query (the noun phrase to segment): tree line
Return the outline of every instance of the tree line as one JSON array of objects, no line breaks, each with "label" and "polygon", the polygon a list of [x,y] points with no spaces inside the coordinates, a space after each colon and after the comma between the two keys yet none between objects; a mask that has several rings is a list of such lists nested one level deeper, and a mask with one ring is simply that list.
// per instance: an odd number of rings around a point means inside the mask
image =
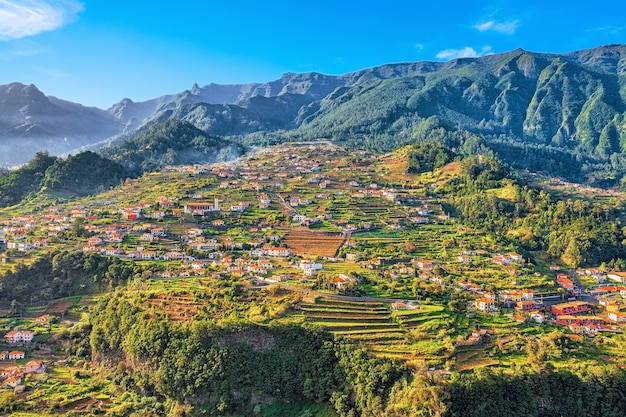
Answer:
[{"label": "tree line", "polygon": [[134,277],[141,277],[143,268],[130,262],[126,262],[114,257],[105,257],[92,253],[63,251],[49,253],[36,258],[32,264],[27,265],[20,262],[0,276],[0,299],[10,301],[14,300],[24,305],[38,305],[51,300],[74,295],[89,294],[102,291],[108,291],[127,282]]}]

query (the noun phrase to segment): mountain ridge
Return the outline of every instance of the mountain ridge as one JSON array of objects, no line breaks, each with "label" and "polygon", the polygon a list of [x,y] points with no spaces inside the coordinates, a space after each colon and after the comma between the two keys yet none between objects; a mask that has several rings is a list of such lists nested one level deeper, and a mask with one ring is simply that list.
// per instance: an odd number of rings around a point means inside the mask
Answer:
[{"label": "mountain ridge", "polygon": [[[358,141],[381,141],[383,136],[396,136],[395,142],[411,141],[419,124],[431,117],[436,117],[440,126],[449,130],[464,129],[479,135],[505,135],[518,141],[567,148],[603,158],[626,150],[626,104],[626,45],[607,45],[591,49],[560,54],[531,52],[521,49],[475,58],[460,58],[445,62],[422,61],[386,64],[341,75],[326,75],[318,73],[285,73],[279,79],[263,83],[194,85],[188,90],[140,102],[125,98],[105,111],[43,95],[36,87],[15,83],[0,86],[0,151],[25,153],[47,148],[53,153],[69,152],[80,147],[94,149],[122,142],[143,131],[152,124],[173,118],[189,122],[211,135],[234,136],[289,131],[292,138],[330,137]],[[392,142],[381,144],[380,149],[390,149]]]}]

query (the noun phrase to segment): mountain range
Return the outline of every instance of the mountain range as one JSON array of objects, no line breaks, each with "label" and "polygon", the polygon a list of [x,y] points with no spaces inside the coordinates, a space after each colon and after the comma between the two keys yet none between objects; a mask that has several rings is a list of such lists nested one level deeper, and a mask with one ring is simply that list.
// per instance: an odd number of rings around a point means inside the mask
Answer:
[{"label": "mountain range", "polygon": [[288,73],[277,80],[265,83],[194,86],[188,90],[142,102],[124,99],[107,110],[88,107],[44,95],[35,86],[16,83],[0,86],[0,162],[5,164],[26,162],[39,150],[46,149],[53,154],[63,154],[81,148],[96,149],[121,143],[145,130],[154,123],[174,119],[190,123],[207,134],[219,136],[244,137],[251,143],[265,135],[307,139],[324,137],[355,142],[356,146],[368,144],[382,150],[419,139],[426,125],[450,131],[464,131],[484,138],[574,153],[573,158],[605,161],[626,151],[626,45],[609,45],[592,49],[562,54],[535,53],[521,50],[475,58],[456,59],[448,62],[423,62],[390,64],[338,76],[315,73],[298,74]]}]

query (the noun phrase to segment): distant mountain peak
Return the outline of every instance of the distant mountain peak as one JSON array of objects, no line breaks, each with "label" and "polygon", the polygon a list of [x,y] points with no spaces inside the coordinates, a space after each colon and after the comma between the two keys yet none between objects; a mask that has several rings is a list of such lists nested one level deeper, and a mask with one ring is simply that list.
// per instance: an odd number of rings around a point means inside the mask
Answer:
[{"label": "distant mountain peak", "polygon": [[37,151],[47,150],[54,154],[64,154],[85,144],[100,140],[117,133],[119,126],[113,117],[106,111],[94,108],[90,108],[74,103],[47,96],[33,84],[24,84],[15,82],[5,85],[0,85],[0,164],[14,164],[29,161]]}]

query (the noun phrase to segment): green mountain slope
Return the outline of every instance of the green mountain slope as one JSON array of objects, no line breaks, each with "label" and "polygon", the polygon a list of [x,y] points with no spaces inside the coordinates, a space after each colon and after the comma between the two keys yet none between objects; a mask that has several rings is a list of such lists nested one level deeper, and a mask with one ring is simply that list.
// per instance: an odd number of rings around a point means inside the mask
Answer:
[{"label": "green mountain slope", "polygon": [[118,184],[130,174],[119,164],[90,151],[85,151],[74,156],[70,155],[66,159],[49,156],[46,152],[40,152],[26,165],[0,178],[0,207],[5,207],[17,204],[26,198],[43,190],[58,191],[68,194],[81,196],[93,194]]},{"label": "green mountain slope", "polygon": [[79,195],[89,195],[103,190],[118,184],[130,175],[119,163],[102,157],[95,153],[89,151],[85,151],[74,156],[70,155],[66,160],[58,159],[47,169],[43,184],[47,189],[68,192]]},{"label": "green mountain slope", "polygon": [[190,123],[174,119],[170,119],[154,124],[136,136],[118,145],[100,150],[102,155],[120,163],[133,172],[149,171],[170,164],[190,164],[232,159],[243,152],[242,146],[218,137],[210,136]]},{"label": "green mountain slope", "polygon": [[47,168],[55,162],[56,158],[48,155],[46,152],[38,153],[28,164],[5,175],[0,178],[0,207],[7,207],[18,203],[29,194],[39,190]]},{"label": "green mountain slope", "polygon": [[[584,179],[603,185],[615,184],[626,171],[622,162],[626,151],[626,45],[613,45],[559,55],[520,50],[480,58],[465,58],[443,63],[436,62],[390,64],[340,76],[321,76],[314,73],[281,78],[280,89],[257,86],[254,94],[247,92],[239,101],[223,104],[192,102],[189,95],[193,94],[194,100],[211,100],[210,89],[199,89],[144,120],[144,127],[170,118],[188,122],[208,135],[247,136],[247,144],[279,142],[283,140],[306,140],[324,137],[350,143],[351,146],[386,151],[425,139],[445,141],[447,146],[466,149],[488,148],[515,167],[539,170],[583,182]],[[150,156],[148,166],[174,162],[178,159]],[[139,167],[142,163],[138,158],[130,164]]]},{"label": "green mountain slope", "polygon": [[[386,151],[403,144],[423,140],[424,126],[434,124],[445,131],[439,135],[450,141],[450,146],[463,146],[464,140],[448,139],[463,132],[475,137],[513,165],[534,170],[536,164],[542,170],[580,180],[582,174],[593,174],[594,180],[612,183],[621,175],[621,157],[626,151],[626,107],[624,91],[626,46],[611,46],[584,53],[561,56],[531,53],[520,50],[482,58],[456,60],[443,67],[424,73],[383,80],[377,79],[336,90],[322,100],[303,109],[296,134],[306,139],[325,137],[348,141],[357,146]],[[573,170],[571,161],[577,161]]]},{"label": "green mountain slope", "polygon": [[[607,129],[608,138],[603,141],[601,154],[623,151],[618,138],[624,134],[623,127],[616,125],[614,119],[622,119],[625,110],[624,97],[619,91],[624,76],[559,57],[551,57],[519,50],[510,53],[481,59],[458,60],[456,65],[425,74],[386,80],[379,80],[336,91],[321,101],[318,111],[303,120],[301,129],[304,134],[315,135],[324,132],[328,135],[395,133],[411,119],[435,116],[449,129],[460,128],[483,134],[505,134],[519,140],[560,146],[581,147],[592,154],[600,152],[598,147],[603,130]],[[624,54],[624,47],[619,47],[620,54]]]}]

